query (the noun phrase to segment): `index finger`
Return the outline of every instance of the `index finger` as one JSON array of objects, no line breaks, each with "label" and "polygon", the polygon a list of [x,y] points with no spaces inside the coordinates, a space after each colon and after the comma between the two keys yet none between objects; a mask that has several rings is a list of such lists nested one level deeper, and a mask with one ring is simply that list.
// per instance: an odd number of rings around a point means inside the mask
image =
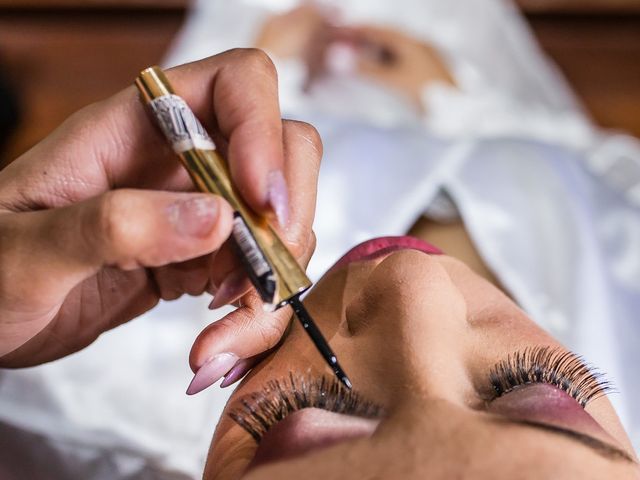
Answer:
[{"label": "index finger", "polygon": [[201,119],[207,123],[214,122],[215,127],[228,143],[227,158],[234,182],[244,199],[255,211],[263,213],[273,212],[285,218],[288,201],[284,170],[282,125],[278,97],[277,73],[273,63],[266,53],[258,49],[234,49],[216,56],[215,72],[210,81],[210,98],[190,94],[194,91],[191,81],[193,70],[211,68],[205,63],[192,64],[190,68],[178,68],[167,72],[177,92],[181,92],[187,102]]},{"label": "index finger", "polygon": [[[113,188],[147,188],[169,190],[192,190],[194,186],[165,139],[145,111],[135,87],[131,86],[106,100],[86,107],[70,117],[57,130],[11,166],[11,170],[18,175],[6,175],[3,184],[3,196],[18,195],[39,208],[58,207],[95,196]],[[232,50],[203,60],[167,70],[167,75],[178,95],[184,98],[201,122],[210,129],[217,129],[229,146],[229,160],[234,180],[245,200],[256,211],[264,213],[269,209],[268,180],[270,172],[283,170],[282,129],[278,101],[275,69],[264,59],[266,55],[255,50]],[[48,182],[24,182],[19,179],[39,177],[46,166]]]}]

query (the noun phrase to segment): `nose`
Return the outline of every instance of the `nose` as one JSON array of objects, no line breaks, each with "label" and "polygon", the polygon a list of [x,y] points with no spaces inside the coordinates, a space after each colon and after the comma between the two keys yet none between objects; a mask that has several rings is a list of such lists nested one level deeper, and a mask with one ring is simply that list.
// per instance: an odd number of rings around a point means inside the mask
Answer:
[{"label": "nose", "polygon": [[370,372],[378,372],[384,377],[377,380],[389,384],[401,394],[406,395],[403,385],[418,385],[418,390],[431,396],[442,396],[444,390],[457,399],[456,391],[467,387],[461,379],[465,378],[464,353],[468,345],[468,332],[466,303],[461,293],[456,287],[438,258],[412,250],[402,250],[381,259],[346,307],[345,314],[347,325],[357,349],[358,363],[365,363]]}]

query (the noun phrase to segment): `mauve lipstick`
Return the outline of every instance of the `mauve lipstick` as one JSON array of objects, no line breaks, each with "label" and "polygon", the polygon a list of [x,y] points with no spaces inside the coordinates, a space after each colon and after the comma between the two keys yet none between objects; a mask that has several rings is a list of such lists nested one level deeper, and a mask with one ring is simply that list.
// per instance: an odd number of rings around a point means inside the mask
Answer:
[{"label": "mauve lipstick", "polygon": [[389,236],[375,238],[361,243],[350,250],[337,261],[332,268],[338,268],[347,264],[358,261],[371,260],[398,250],[411,249],[421,251],[425,253],[438,255],[444,253],[439,248],[415,237],[409,236]]}]

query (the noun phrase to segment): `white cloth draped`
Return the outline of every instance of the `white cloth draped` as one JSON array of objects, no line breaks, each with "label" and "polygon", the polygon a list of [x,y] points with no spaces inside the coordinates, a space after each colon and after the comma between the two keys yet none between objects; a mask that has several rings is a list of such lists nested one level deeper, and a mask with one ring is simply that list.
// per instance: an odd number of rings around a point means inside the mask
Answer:
[{"label": "white cloth draped", "polygon": [[[423,97],[429,115],[421,119],[397,97],[361,79],[336,76],[304,96],[300,87],[306,71],[300,63],[278,61],[283,114],[315,124],[325,142],[315,226],[319,244],[309,269],[314,280],[350,246],[373,236],[403,233],[446,191],[462,217],[482,257],[523,308],[544,328],[608,374],[620,393],[611,397],[637,449],[640,445],[640,412],[632,408],[640,399],[640,379],[634,370],[640,359],[640,146],[631,137],[601,133],[592,128],[561,78],[540,53],[512,5],[498,0],[402,0],[388,1],[354,0],[335,2],[342,10],[341,22],[371,22],[400,27],[438,46],[455,76],[459,91],[437,85],[426,88]],[[191,398],[183,395],[191,375],[186,361],[191,343],[201,328],[221,315],[206,310],[207,299],[186,299],[164,304],[141,318],[104,335],[86,350],[51,364],[25,370],[0,372],[0,440],[0,463],[28,476],[8,472],[3,478],[61,478],[106,479],[172,479],[199,478],[213,429],[229,392],[213,388]],[[165,63],[177,64],[239,46],[251,46],[258,27],[268,13],[292,7],[297,1],[253,0],[199,0]]]}]

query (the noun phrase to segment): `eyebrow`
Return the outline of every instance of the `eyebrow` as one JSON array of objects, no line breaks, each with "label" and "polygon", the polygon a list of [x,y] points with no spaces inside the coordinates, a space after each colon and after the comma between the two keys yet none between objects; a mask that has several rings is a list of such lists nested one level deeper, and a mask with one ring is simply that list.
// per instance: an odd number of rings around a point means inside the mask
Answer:
[{"label": "eyebrow", "polygon": [[597,453],[605,457],[616,461],[621,460],[631,463],[638,464],[635,460],[629,453],[622,449],[589,435],[566,428],[554,425],[523,419],[502,417],[493,419],[495,421],[533,428],[554,433],[569,438],[582,444],[588,447]]}]

